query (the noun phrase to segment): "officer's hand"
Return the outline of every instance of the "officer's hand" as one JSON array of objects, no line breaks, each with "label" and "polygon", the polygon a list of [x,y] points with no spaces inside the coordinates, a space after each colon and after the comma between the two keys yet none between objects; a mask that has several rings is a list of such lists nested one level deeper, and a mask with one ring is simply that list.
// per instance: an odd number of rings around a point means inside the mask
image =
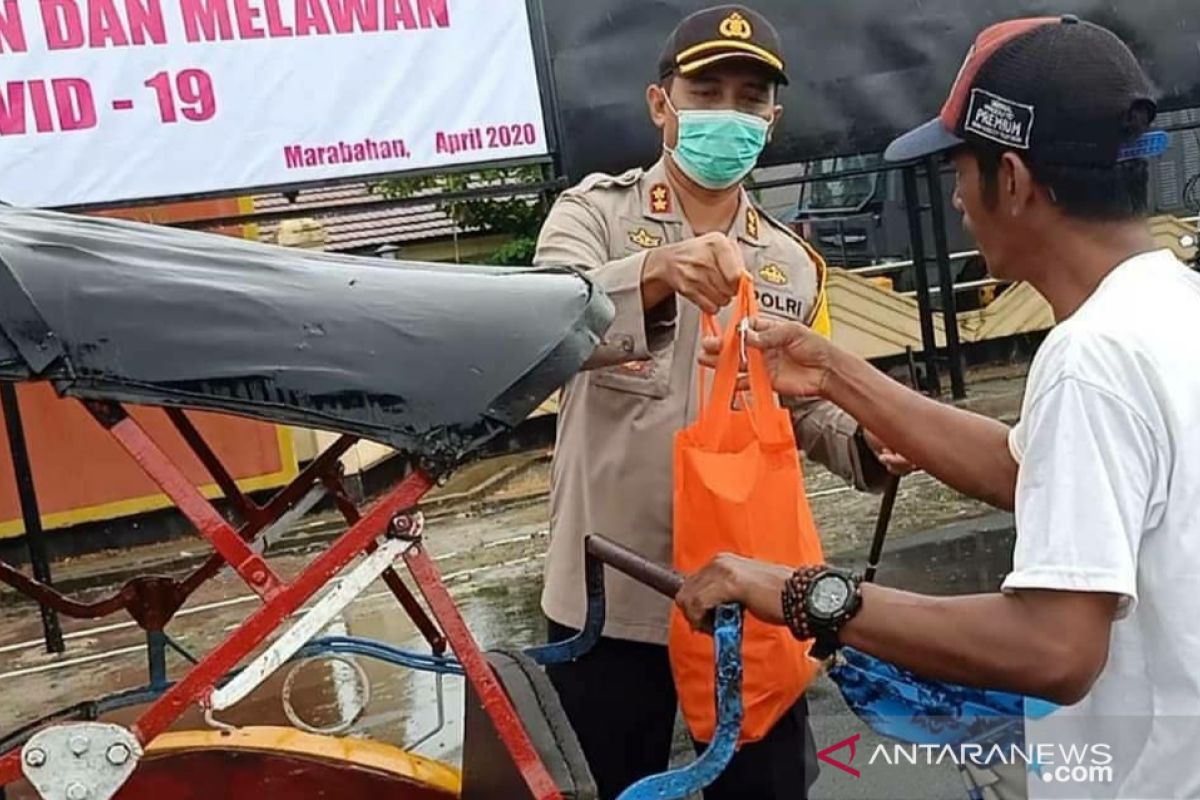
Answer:
[{"label": "officer's hand", "polygon": [[660,282],[673,292],[686,298],[706,313],[713,314],[726,305],[736,296],[740,279],[745,268],[740,249],[729,236],[718,233],[710,233],[693,239],[654,249],[648,254],[645,269],[647,279]]}]

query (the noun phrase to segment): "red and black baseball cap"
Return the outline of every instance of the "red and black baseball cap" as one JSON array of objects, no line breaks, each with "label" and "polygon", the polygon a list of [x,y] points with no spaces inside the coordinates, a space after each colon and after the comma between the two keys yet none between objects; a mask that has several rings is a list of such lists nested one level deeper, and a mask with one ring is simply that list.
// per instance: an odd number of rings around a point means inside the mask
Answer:
[{"label": "red and black baseball cap", "polygon": [[1010,20],[987,28],[975,39],[939,117],[893,141],[884,158],[897,163],[942,153],[966,144],[981,144],[1021,152],[1040,163],[1061,165],[1109,166],[1123,160],[1159,155],[1167,146],[1167,134],[1153,131],[1128,141],[1131,116],[1142,107],[1152,120],[1157,112],[1154,88],[1130,49],[1110,30],[1071,15]]},{"label": "red and black baseball cap", "polygon": [[777,30],[763,15],[743,5],[728,4],[707,8],[687,16],[677,26],[667,39],[659,60],[659,78],[663,79],[670,75],[691,75],[713,64],[732,59],[749,60],[761,65],[783,85],[788,83],[780,36]]}]

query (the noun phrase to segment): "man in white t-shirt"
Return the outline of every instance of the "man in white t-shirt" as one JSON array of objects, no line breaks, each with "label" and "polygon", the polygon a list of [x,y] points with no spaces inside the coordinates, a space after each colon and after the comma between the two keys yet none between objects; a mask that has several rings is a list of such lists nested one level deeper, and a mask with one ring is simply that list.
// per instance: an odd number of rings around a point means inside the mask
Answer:
[{"label": "man in white t-shirt", "polygon": [[1066,706],[1027,725],[1027,736],[1043,764],[1029,773],[1028,793],[1035,797],[1200,798],[1200,277],[1155,245],[1147,223],[1148,156],[1162,151],[1162,136],[1147,132],[1157,110],[1149,82],[1126,46],[1112,32],[1072,17],[1015,20],[991,27],[979,36],[938,118],[894,142],[886,155],[895,162],[948,153],[958,173],[955,199],[995,278],[1028,282],[1050,302],[1058,322],[1034,358],[1017,428],[924,398],[800,326],[760,321],[748,339],[764,353],[778,392],[822,396],[840,405],[892,449],[957,490],[1016,512],[1014,568],[998,594],[934,598],[858,582],[854,575],[829,567],[793,569],[724,556],[689,578],[676,600],[695,625],[720,602],[739,601],[764,620],[787,625],[821,657],[845,644],[930,678],[1018,692]]}]

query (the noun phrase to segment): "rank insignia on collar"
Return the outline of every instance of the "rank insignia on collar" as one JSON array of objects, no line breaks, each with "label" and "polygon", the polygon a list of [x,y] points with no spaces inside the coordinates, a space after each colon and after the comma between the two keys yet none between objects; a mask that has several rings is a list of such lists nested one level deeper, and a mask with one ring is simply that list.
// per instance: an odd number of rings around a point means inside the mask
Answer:
[{"label": "rank insignia on collar", "polygon": [[774,285],[782,286],[788,284],[788,278],[785,272],[776,264],[769,264],[764,266],[759,270],[759,274],[765,281]]},{"label": "rank insignia on collar", "polygon": [[650,206],[652,213],[659,214],[666,214],[671,212],[672,207],[670,190],[666,184],[659,183],[654,185],[650,191]]},{"label": "rank insignia on collar", "polygon": [[757,240],[759,237],[759,228],[760,222],[758,212],[752,207],[747,210],[746,223],[746,227],[747,235],[752,239]]},{"label": "rank insignia on collar", "polygon": [[651,234],[644,228],[640,228],[635,232],[630,232],[629,237],[631,242],[643,248],[649,249],[660,246],[663,242],[662,236],[655,236]]}]

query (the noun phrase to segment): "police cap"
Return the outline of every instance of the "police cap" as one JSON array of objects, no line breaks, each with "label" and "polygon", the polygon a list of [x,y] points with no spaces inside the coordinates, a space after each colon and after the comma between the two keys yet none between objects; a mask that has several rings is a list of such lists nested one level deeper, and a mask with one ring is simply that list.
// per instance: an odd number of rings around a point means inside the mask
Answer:
[{"label": "police cap", "polygon": [[752,60],[767,66],[782,84],[788,83],[779,34],[773,25],[762,15],[742,5],[732,4],[708,8],[692,14],[681,21],[666,42],[659,64],[660,80],[672,75],[687,76],[715,63],[735,58]]}]

